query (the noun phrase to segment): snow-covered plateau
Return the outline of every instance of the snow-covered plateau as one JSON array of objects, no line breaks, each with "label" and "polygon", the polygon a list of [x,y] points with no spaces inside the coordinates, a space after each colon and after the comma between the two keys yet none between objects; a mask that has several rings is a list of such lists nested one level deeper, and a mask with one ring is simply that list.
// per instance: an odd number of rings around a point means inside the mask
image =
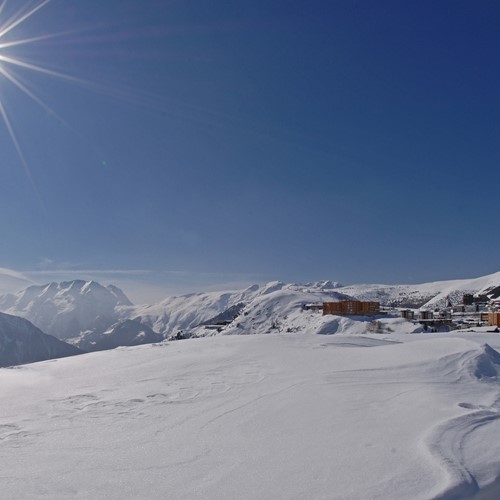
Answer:
[{"label": "snow-covered plateau", "polygon": [[500,335],[496,333],[356,335],[320,335],[298,333],[269,335],[227,335],[117,349],[0,370],[0,489],[2,499],[239,499],[431,499],[472,498],[482,490],[483,498],[497,498],[500,474],[500,354]]}]

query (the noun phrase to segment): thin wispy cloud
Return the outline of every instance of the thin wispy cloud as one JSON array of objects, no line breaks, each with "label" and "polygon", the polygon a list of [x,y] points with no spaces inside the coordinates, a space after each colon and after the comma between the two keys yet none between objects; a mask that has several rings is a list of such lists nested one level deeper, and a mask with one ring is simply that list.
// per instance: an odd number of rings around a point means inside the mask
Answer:
[{"label": "thin wispy cloud", "polygon": [[73,276],[84,275],[94,275],[98,276],[103,275],[141,275],[148,274],[152,272],[151,270],[137,269],[127,270],[107,269],[109,270],[95,269],[65,269],[58,268],[54,269],[50,269],[26,271],[28,275],[48,276],[56,274],[75,275]]},{"label": "thin wispy cloud", "polygon": [[6,276],[12,278],[13,278],[24,281],[32,281],[25,273],[17,271],[12,269],[1,267],[0,268],[0,275]]},{"label": "thin wispy cloud", "polygon": [[25,273],[15,270],[8,268],[0,267],[0,294],[13,293],[17,292],[22,289],[35,284],[37,283],[32,279]]}]

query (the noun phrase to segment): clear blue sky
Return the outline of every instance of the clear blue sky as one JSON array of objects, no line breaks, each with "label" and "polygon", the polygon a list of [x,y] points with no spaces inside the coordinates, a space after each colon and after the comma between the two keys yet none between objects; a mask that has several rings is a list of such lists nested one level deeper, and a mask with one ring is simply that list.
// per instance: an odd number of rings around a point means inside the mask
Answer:
[{"label": "clear blue sky", "polygon": [[[9,116],[30,173],[24,167],[4,123],[0,128],[0,266],[49,280],[52,271],[107,271],[172,291],[275,279],[302,282],[327,278],[345,282],[414,282],[483,275],[499,270],[500,226],[498,215],[500,185],[500,4],[497,0],[454,1],[224,0],[53,0],[0,39],[0,63],[61,118],[53,116],[0,74],[0,98]],[[90,82],[86,84],[67,81],[1,60],[3,55]],[[42,3],[8,0],[0,17],[5,22],[20,6],[35,7]],[[1,43],[67,31],[59,37],[3,48]]]}]

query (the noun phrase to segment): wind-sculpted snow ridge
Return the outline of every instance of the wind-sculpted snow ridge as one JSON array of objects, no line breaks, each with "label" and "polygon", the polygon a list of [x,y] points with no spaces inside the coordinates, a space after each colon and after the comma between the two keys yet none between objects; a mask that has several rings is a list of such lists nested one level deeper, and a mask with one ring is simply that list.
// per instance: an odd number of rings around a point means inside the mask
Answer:
[{"label": "wind-sculpted snow ridge", "polygon": [[474,362],[471,367],[474,375],[479,379],[496,379],[498,376],[500,368],[500,353],[493,349],[488,344],[484,344],[481,353],[475,357]]},{"label": "wind-sculpted snow ridge", "polygon": [[[500,490],[500,447],[495,446],[493,450],[478,446],[478,443],[484,443],[488,436],[498,436],[500,431],[500,353],[485,344],[477,349],[466,352],[459,356],[453,356],[455,360],[455,369],[459,381],[463,382],[463,375],[482,384],[487,383],[491,386],[493,403],[489,404],[480,404],[468,402],[459,402],[458,407],[463,408],[468,413],[443,422],[430,432],[426,440],[427,447],[446,473],[445,484],[436,496],[436,500],[454,500],[470,498],[496,499]],[[484,489],[484,495],[479,495],[481,486],[490,485]]]}]

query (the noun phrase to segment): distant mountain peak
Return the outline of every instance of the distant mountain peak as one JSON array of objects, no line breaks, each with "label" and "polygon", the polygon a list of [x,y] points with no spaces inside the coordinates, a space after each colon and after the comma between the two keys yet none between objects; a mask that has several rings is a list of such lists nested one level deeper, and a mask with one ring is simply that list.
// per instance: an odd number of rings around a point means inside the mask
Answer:
[{"label": "distant mountain peak", "polygon": [[132,303],[121,289],[114,285],[111,284],[107,286],[107,288],[111,293],[115,295],[119,302],[119,305],[129,306],[133,306],[133,303]]},{"label": "distant mountain peak", "polygon": [[83,331],[97,329],[101,331],[122,318],[118,308],[133,305],[120,288],[111,285],[106,288],[96,281],[74,280],[58,283],[54,282],[42,285],[31,286],[18,294],[0,297],[0,310],[10,314],[23,317],[31,321],[44,331],[63,340],[78,336]]}]

